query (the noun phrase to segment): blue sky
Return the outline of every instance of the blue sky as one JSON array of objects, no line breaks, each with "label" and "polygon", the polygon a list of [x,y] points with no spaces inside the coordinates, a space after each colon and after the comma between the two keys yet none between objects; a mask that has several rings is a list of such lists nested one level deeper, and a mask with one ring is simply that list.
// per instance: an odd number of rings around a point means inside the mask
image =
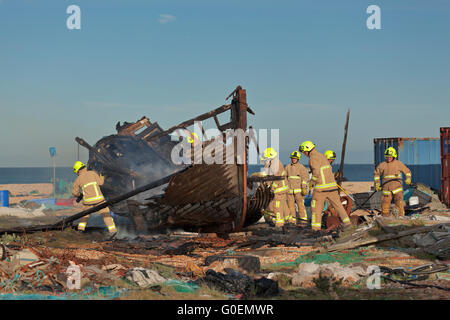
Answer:
[{"label": "blue sky", "polygon": [[[248,103],[257,114],[248,120],[256,128],[280,128],[282,158],[305,140],[314,140],[319,150],[336,149],[339,159],[346,109],[351,108],[350,124],[346,158],[347,163],[371,163],[373,158],[373,137],[438,137],[440,126],[449,126],[450,107],[450,5],[448,1],[420,1],[408,0],[386,1],[303,1],[229,0],[225,1],[169,0],[136,1],[128,0],[74,0],[68,1],[0,0],[0,167],[17,166],[48,166],[50,162],[48,147],[53,146],[57,148],[59,166],[71,166],[78,155],[74,138],[78,135],[93,145],[101,137],[115,133],[116,121],[135,121],[145,115],[165,128],[222,105],[226,96],[239,84],[247,90]],[[67,30],[66,25],[66,9],[71,3],[81,7],[81,30]],[[371,3],[381,7],[381,30],[368,30],[366,26],[366,9]],[[87,153],[82,149],[82,160],[86,160]]]}]

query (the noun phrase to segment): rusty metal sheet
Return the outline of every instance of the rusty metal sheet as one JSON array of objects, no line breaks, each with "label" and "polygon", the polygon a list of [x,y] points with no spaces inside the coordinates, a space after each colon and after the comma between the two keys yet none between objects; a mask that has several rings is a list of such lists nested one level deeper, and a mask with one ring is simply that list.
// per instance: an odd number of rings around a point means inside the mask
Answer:
[{"label": "rusty metal sheet", "polygon": [[440,139],[441,161],[441,199],[446,205],[450,207],[450,127],[441,127],[440,130]]}]

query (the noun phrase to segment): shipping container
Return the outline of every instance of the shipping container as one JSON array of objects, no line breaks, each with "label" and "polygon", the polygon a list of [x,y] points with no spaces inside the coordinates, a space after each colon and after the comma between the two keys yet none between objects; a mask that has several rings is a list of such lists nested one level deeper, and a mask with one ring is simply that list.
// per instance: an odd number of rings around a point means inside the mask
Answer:
[{"label": "shipping container", "polygon": [[401,161],[411,170],[413,182],[419,182],[428,185],[434,190],[439,193],[441,189],[441,166],[440,143],[440,138],[398,138],[378,138],[374,139],[374,163],[375,167],[385,160],[384,152],[389,147],[393,147],[397,150],[398,160]]},{"label": "shipping container", "polygon": [[444,128],[440,128],[441,165],[441,199],[446,205],[450,207],[450,127],[446,127]]}]

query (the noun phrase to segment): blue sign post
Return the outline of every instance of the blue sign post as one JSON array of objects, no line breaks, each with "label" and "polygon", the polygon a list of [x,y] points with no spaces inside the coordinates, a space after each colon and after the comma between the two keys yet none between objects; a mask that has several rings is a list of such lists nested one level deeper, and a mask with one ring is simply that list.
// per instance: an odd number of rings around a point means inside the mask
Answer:
[{"label": "blue sign post", "polygon": [[54,184],[53,196],[56,197],[56,148],[54,147],[50,147],[49,149],[50,155],[53,160],[53,186]]},{"label": "blue sign post", "polygon": [[49,149],[50,155],[52,158],[55,157],[56,153],[56,148],[54,147],[50,147]]}]

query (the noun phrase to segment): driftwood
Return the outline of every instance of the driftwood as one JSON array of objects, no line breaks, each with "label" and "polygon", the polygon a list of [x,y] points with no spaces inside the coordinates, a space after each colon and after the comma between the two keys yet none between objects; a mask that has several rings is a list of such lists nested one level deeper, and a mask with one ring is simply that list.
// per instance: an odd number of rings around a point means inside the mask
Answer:
[{"label": "driftwood", "polygon": [[384,241],[391,240],[420,233],[424,233],[432,231],[442,226],[450,226],[450,223],[443,223],[432,226],[420,227],[407,230],[395,233],[391,232],[391,233],[382,234],[377,236],[370,236],[356,241],[352,240],[347,241],[343,243],[339,243],[331,245],[321,250],[322,251],[334,251],[345,250],[355,248],[361,246],[372,244]]},{"label": "driftwood", "polygon": [[396,234],[397,232],[392,228],[385,224],[384,220],[380,217],[379,217],[375,220],[382,230],[387,233],[392,233]]},{"label": "driftwood", "polygon": [[412,220],[406,220],[400,219],[393,217],[384,217],[383,220],[384,223],[393,224],[400,224],[414,226],[414,223],[418,221],[425,226],[430,226],[440,224],[447,222],[447,221],[427,220],[422,219]]}]

